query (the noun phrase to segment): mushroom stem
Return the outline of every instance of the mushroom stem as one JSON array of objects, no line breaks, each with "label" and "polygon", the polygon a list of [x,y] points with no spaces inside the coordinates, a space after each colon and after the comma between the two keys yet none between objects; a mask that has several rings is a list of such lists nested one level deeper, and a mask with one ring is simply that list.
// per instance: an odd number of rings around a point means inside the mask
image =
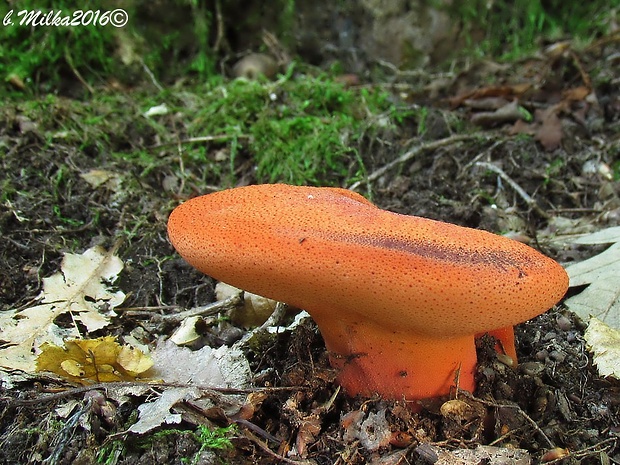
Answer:
[{"label": "mushroom stem", "polygon": [[[498,340],[496,347],[497,352],[501,354],[502,353],[510,357],[513,361],[516,366],[518,360],[516,352],[514,329],[511,325],[507,327],[501,328],[491,331],[489,331],[486,333]],[[478,335],[480,336],[485,333]]]},{"label": "mushroom stem", "polygon": [[[316,312],[314,317],[320,329],[330,356],[330,362],[339,372],[338,380],[349,396],[370,396],[380,393],[385,397],[394,399],[417,400],[445,395],[454,386],[473,392],[475,387],[474,374],[477,359],[473,335],[448,338],[433,338],[403,330],[390,329],[379,326],[375,323],[358,320],[341,320],[334,321],[332,312]],[[448,369],[437,370],[437,365]]]}]

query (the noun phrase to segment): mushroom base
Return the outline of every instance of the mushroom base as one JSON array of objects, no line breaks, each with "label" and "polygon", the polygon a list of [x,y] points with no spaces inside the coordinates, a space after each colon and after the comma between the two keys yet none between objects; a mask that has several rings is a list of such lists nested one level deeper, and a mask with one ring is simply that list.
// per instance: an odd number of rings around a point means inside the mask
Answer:
[{"label": "mushroom base", "polygon": [[503,328],[479,334],[475,338],[488,334],[493,337],[498,341],[496,348],[497,353],[506,355],[512,359],[514,365],[516,365],[518,361],[515,344],[514,328],[511,326]]},{"label": "mushroom base", "polygon": [[377,394],[387,399],[419,400],[447,395],[455,386],[472,392],[475,388],[474,375],[477,360],[474,335],[451,338],[430,338],[426,336],[392,329],[378,328],[374,322],[365,323],[358,321],[347,322],[341,321],[337,323],[333,321],[323,323],[319,318],[318,324],[330,355],[330,362],[339,372],[338,381],[348,394],[352,396],[360,395],[368,397]]}]

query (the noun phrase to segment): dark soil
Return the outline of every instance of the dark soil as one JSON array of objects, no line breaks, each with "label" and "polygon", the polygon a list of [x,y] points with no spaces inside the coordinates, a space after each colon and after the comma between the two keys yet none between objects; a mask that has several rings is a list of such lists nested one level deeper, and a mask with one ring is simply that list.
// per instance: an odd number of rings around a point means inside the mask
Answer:
[{"label": "dark soil", "polygon": [[[108,414],[91,405],[72,423],[54,410],[72,399],[81,407],[88,405],[82,389],[46,401],[44,397],[67,385],[46,377],[26,377],[10,389],[2,388],[0,463],[117,464],[202,463],[293,463],[340,464],[458,463],[443,456],[442,452],[485,445],[527,450],[535,461],[592,464],[620,463],[620,382],[599,377],[583,342],[583,325],[561,306],[517,327],[519,366],[509,367],[496,357],[491,339],[479,339],[478,389],[473,395],[459,394],[456,414],[441,413],[441,401],[428,402],[415,414],[405,403],[371,399],[350,399],[338,390],[319,332],[311,320],[248,351],[258,392],[246,393],[245,406],[255,409],[240,420],[230,449],[202,451],[192,432],[197,424],[223,427],[236,420],[223,405],[200,411],[190,405],[178,405],[186,420],[174,427],[182,431],[143,438],[125,433],[145,397],[135,397],[123,404],[110,403]],[[560,229],[558,217],[595,229],[619,225],[620,97],[617,74],[618,40],[554,58],[542,56],[501,68],[485,62],[445,82],[422,87],[409,82],[406,75],[393,77],[390,84],[396,98],[429,108],[423,134],[404,126],[399,136],[370,141],[363,158],[370,174],[414,147],[446,139],[442,146],[422,151],[370,182],[374,202],[383,208],[497,232],[516,231],[533,245],[565,265],[596,251],[563,247],[550,240]],[[118,115],[117,129],[105,135],[105,143],[77,146],[58,135],[67,121],[84,117],[61,98],[40,120],[30,120],[28,106],[38,102],[8,103],[0,110],[0,142],[2,166],[0,217],[0,310],[23,308],[40,293],[41,278],[55,273],[65,252],[80,252],[97,243],[109,248],[120,238],[119,255],[127,265],[117,285],[128,294],[124,308],[159,308],[156,313],[167,313],[173,305],[188,309],[214,301],[213,281],[190,268],[175,253],[166,237],[166,216],[181,200],[209,189],[198,184],[180,198],[164,186],[177,176],[179,161],[175,146],[159,151],[159,162],[147,168],[112,153],[144,150],[158,141],[137,115]],[[562,139],[551,149],[545,135],[509,135],[512,124],[494,120],[480,128],[471,125],[470,118],[479,111],[463,101],[446,102],[467,90],[485,89],[483,82],[531,84],[531,89],[517,98],[533,113],[566,101],[566,106],[557,112]],[[120,311],[112,326],[97,334],[127,335],[138,327],[149,341],[171,334],[174,327]],[[375,419],[368,428],[390,430],[389,440],[373,451],[352,433],[352,413],[365,418],[384,411],[387,424]],[[95,168],[125,174],[122,194],[110,189],[93,189],[79,176]],[[530,203],[503,179],[477,162],[493,163],[534,199]],[[567,91],[589,85],[589,98],[566,100]],[[458,121],[471,138],[451,141],[453,121]],[[182,126],[181,115],[169,115],[170,133]],[[504,88],[502,98],[515,99],[514,90]],[[207,332],[221,337],[221,326],[212,326]],[[252,180],[251,164],[239,178]],[[132,93],[120,96],[133,108]],[[184,168],[199,172],[200,166],[194,162]]]}]

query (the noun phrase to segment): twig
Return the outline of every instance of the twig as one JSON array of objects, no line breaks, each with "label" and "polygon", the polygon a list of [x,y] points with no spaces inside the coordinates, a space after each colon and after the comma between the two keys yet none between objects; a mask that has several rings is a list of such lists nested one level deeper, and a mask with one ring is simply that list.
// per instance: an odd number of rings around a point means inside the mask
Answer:
[{"label": "twig", "polygon": [[72,71],[76,77],[86,88],[90,93],[94,95],[95,91],[94,90],[86,81],[82,76],[80,72],[76,69],[73,63],[73,60],[71,55],[67,48],[65,48],[65,59],[67,62]]},{"label": "twig", "polygon": [[549,218],[549,214],[542,209],[533,198],[511,178],[500,168],[492,163],[484,162],[476,162],[475,165],[489,170],[495,173],[515,190],[515,191],[526,203],[530,207],[537,213],[544,218]]},{"label": "twig", "polygon": [[239,347],[243,345],[248,341],[252,339],[256,334],[266,331],[270,327],[278,325],[285,315],[289,305],[279,302],[278,302],[274,310],[267,320],[260,326],[247,333],[238,341],[234,345],[234,347]]},{"label": "twig", "polygon": [[522,415],[543,438],[546,442],[549,448],[553,448],[556,446],[554,444],[546,435],[534,420],[528,415],[523,410],[519,405],[513,404],[504,404],[498,403],[475,397],[466,391],[461,391],[461,393],[474,400],[486,405],[496,408],[511,408],[516,410]]},{"label": "twig", "polygon": [[[597,454],[601,451],[596,449],[603,449],[602,445],[609,443],[614,443],[619,441],[619,438],[608,438],[598,443],[584,448],[573,452],[570,454],[574,457],[584,457],[590,455]],[[551,463],[553,462],[548,462]]]},{"label": "twig", "polygon": [[288,309],[288,305],[280,302],[278,302],[274,310],[267,320],[261,325],[259,329],[265,330],[269,327],[279,325],[286,313]]},{"label": "twig", "polygon": [[263,42],[267,47],[272,55],[275,57],[279,68],[281,69],[285,68],[289,66],[291,62],[290,56],[282,46],[275,36],[269,31],[263,30],[262,34],[262,38]]},{"label": "twig", "polygon": [[221,0],[216,0],[215,4],[216,18],[217,29],[215,42],[213,46],[213,55],[218,55],[223,38],[224,32],[224,23],[221,8]]},{"label": "twig", "polygon": [[525,429],[525,426],[521,426],[523,427],[513,429],[498,437],[487,445],[491,446],[495,446],[495,445],[500,443],[515,433],[523,429]]},{"label": "twig", "polygon": [[456,135],[417,146],[370,174],[366,179],[358,181],[349,187],[350,190],[354,190],[364,183],[369,183],[377,179],[395,166],[403,163],[411,159],[417,155],[425,151],[434,150],[449,145],[468,140],[479,139],[487,140],[491,137],[489,136],[477,134],[474,135],[464,134],[462,135]]},{"label": "twig", "polygon": [[277,461],[282,461],[286,463],[297,465],[309,465],[314,464],[314,462],[293,460],[278,454],[274,452],[262,441],[257,437],[249,430],[243,430],[243,433],[246,437],[248,439],[257,445],[262,450]]},{"label": "twig", "polygon": [[252,136],[246,134],[232,135],[223,134],[219,135],[196,137],[190,138],[178,141],[163,142],[147,147],[147,149],[154,149],[167,146],[174,145],[182,145],[186,144],[204,142],[223,141],[231,139],[248,139]]},{"label": "twig", "polygon": [[573,63],[578,70],[581,76],[583,83],[591,92],[592,88],[592,83],[590,77],[582,65],[581,61],[577,55],[573,50],[570,50],[570,55],[573,61]]},{"label": "twig", "polygon": [[168,310],[172,311],[177,310],[183,307],[176,305],[160,305],[158,306],[130,307],[117,307],[114,309],[115,311],[126,312],[125,314],[133,316],[134,315],[151,315],[153,311],[164,310]]},{"label": "twig", "polygon": [[[223,300],[219,301],[203,306],[192,308],[181,312],[164,315],[154,314],[151,312],[135,310],[126,310],[124,315],[131,316],[143,316],[147,315],[155,321],[162,321],[172,323],[179,323],[188,318],[196,316],[210,316],[227,311],[242,304],[242,291]],[[177,307],[154,307],[154,309],[161,308],[179,308]]]},{"label": "twig", "polygon": [[282,441],[277,438],[262,428],[247,420],[241,419],[233,419],[232,421],[237,424],[245,427],[258,434],[264,438],[275,443],[279,445]]},{"label": "twig", "polygon": [[193,387],[202,391],[223,394],[231,394],[235,395],[262,392],[305,391],[310,388],[302,386],[265,387],[245,388],[226,388],[198,385],[193,385],[189,383],[150,383],[146,381],[117,381],[115,382],[96,383],[90,385],[74,387],[61,391],[31,399],[16,399],[6,396],[0,397],[0,400],[8,402],[10,406],[30,406],[34,405],[38,406],[45,403],[63,399],[94,390],[118,389],[132,387],[143,387],[148,389],[167,388]]},{"label": "twig", "polygon": [[151,80],[151,81],[156,88],[161,92],[165,91],[164,90],[164,89],[157,80],[156,78],[150,69],[142,59],[141,63],[144,70]]},{"label": "twig", "polygon": [[590,214],[588,213],[598,214],[603,213],[605,210],[598,208],[587,208],[583,207],[585,208],[556,208],[552,210],[554,214],[572,213]]},{"label": "twig", "polygon": [[428,79],[430,81],[435,81],[441,79],[453,79],[455,74],[454,72],[449,72],[429,74],[427,70],[418,69],[412,70],[403,70],[399,68],[393,64],[387,61],[379,59],[376,59],[375,62],[379,65],[388,69],[398,77],[420,77]]},{"label": "twig", "polygon": [[506,141],[502,139],[497,141],[490,146],[485,150],[477,155],[462,168],[457,176],[457,180],[458,179],[462,178],[468,170],[482,158],[488,155],[490,156],[497,147],[503,144]]},{"label": "twig", "polygon": [[98,383],[96,384],[71,388],[62,391],[47,395],[40,396],[32,399],[14,399],[6,396],[1,398],[0,399],[10,402],[9,406],[30,406],[34,405],[39,406],[44,403],[62,399],[93,390],[105,389],[112,388],[110,389],[133,386],[137,385],[142,386],[151,386],[147,383],[141,382],[111,382],[109,383]]}]

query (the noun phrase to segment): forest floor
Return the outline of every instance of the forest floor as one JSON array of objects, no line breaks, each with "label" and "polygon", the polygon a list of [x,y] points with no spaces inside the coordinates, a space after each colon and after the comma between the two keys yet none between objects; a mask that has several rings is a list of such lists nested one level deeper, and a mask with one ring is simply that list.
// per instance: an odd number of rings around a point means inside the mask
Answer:
[{"label": "forest floor", "polygon": [[[447,415],[441,401],[425,402],[417,413],[404,402],[349,398],[338,388],[318,329],[310,319],[275,335],[257,337],[242,347],[252,373],[251,386],[238,389],[197,387],[199,392],[169,405],[158,426],[141,435],[128,430],[138,417],[137,407],[156,399],[172,388],[162,382],[140,391],[133,380],[82,387],[54,375],[6,370],[0,390],[0,463],[107,464],[255,463],[374,464],[436,463],[447,464],[555,462],[591,464],[620,463],[620,382],[599,377],[583,339],[584,324],[561,304],[516,328],[519,364],[512,368],[496,356],[491,340],[479,340],[478,388],[473,394],[459,393],[460,411]],[[374,87],[389,92],[393,101],[415,110],[412,117],[388,124],[383,132],[361,140],[357,148],[366,173],[356,179],[356,189],[384,209],[512,235],[565,265],[585,259],[602,249],[570,245],[557,238],[620,225],[620,86],[618,80],[620,44],[616,35],[576,51],[567,43],[510,64],[480,62],[457,74],[418,75],[394,71],[384,83],[365,83],[349,77],[347,92],[359,95]],[[104,87],[80,103],[60,97],[5,103],[0,110],[0,140],[2,167],[0,215],[0,311],[7,312],[34,307],[42,289],[42,279],[60,271],[64,254],[79,254],[96,245],[114,253],[125,265],[113,287],[127,294],[104,328],[90,332],[68,312],[56,316],[53,328],[76,329],[86,337],[110,336],[151,347],[177,330],[179,322],[168,316],[215,301],[214,281],[189,267],[175,252],[166,237],[166,220],[173,207],[191,197],[230,185],[230,177],[218,180],[205,172],[204,163],[234,164],[235,185],[257,182],[251,156],[241,146],[236,159],[225,158],[228,141],[202,140],[205,161],[184,157],[186,117],[182,107],[158,117],[159,133],[143,121],[147,89],[119,91]],[[249,333],[226,318],[206,316],[198,324],[201,337],[192,346],[228,347]],[[150,101],[190,101],[198,89],[175,89]],[[288,325],[295,315],[288,314],[278,323]],[[300,72],[291,81],[309,79]]]}]

